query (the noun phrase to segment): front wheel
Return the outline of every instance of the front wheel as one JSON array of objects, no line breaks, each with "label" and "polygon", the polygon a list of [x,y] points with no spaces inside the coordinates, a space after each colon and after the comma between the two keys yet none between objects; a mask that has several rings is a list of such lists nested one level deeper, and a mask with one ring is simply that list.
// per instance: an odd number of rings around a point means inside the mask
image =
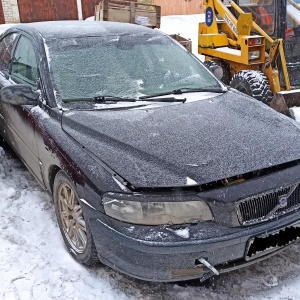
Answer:
[{"label": "front wheel", "polygon": [[79,262],[85,265],[90,266],[96,265],[98,262],[98,258],[96,248],[93,239],[91,231],[87,222],[85,221],[82,208],[75,188],[73,184],[66,174],[62,171],[59,171],[55,177],[53,193],[53,197],[55,206],[55,210],[60,230],[67,248],[74,258]]},{"label": "front wheel", "polygon": [[244,70],[237,73],[233,76],[231,81],[230,86],[268,105],[269,105],[272,100],[272,94],[271,90],[270,85],[266,76],[262,72],[254,70]]}]

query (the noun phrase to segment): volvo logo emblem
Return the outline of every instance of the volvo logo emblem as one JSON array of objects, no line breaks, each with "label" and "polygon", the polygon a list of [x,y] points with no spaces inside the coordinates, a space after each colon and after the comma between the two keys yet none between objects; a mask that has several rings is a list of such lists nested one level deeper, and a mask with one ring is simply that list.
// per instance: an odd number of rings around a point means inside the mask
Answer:
[{"label": "volvo logo emblem", "polygon": [[287,197],[288,199],[287,195],[281,195],[283,196],[279,196],[278,203],[280,208],[283,208],[287,206],[288,202]]},{"label": "volvo logo emblem", "polygon": [[278,202],[276,206],[266,215],[265,219],[270,219],[274,217],[276,212],[278,209],[288,207],[288,199],[293,193],[296,189],[298,187],[299,183],[297,183],[290,187],[290,188],[287,194],[282,195],[278,196]]}]

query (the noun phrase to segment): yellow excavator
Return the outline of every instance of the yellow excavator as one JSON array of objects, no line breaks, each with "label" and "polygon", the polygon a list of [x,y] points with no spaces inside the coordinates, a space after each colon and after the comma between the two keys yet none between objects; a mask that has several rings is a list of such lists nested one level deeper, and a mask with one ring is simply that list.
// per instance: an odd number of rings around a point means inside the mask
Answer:
[{"label": "yellow excavator", "polygon": [[261,101],[282,113],[290,115],[289,108],[300,105],[300,0],[236,0],[232,1],[212,0],[203,0],[206,7],[205,22],[199,24],[198,52],[205,56],[205,64],[214,74],[226,84]]}]

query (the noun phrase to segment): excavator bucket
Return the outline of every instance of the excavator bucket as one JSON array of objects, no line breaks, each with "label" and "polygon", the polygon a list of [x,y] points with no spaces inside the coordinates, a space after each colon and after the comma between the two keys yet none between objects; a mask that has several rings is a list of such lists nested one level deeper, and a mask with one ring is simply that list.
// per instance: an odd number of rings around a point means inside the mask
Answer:
[{"label": "excavator bucket", "polygon": [[290,114],[289,108],[296,107],[300,107],[300,89],[295,89],[297,90],[286,91],[282,91],[275,94],[269,106],[279,112],[289,116],[294,117],[291,113]]}]

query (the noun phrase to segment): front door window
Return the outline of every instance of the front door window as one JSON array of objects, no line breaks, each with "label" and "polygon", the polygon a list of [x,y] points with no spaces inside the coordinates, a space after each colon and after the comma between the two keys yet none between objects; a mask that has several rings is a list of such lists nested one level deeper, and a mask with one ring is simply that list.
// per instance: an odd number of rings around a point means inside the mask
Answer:
[{"label": "front door window", "polygon": [[16,47],[12,61],[11,70],[11,78],[14,82],[19,83],[30,85],[33,89],[37,89],[38,78],[37,63],[33,45],[29,39],[23,36],[21,36]]}]

